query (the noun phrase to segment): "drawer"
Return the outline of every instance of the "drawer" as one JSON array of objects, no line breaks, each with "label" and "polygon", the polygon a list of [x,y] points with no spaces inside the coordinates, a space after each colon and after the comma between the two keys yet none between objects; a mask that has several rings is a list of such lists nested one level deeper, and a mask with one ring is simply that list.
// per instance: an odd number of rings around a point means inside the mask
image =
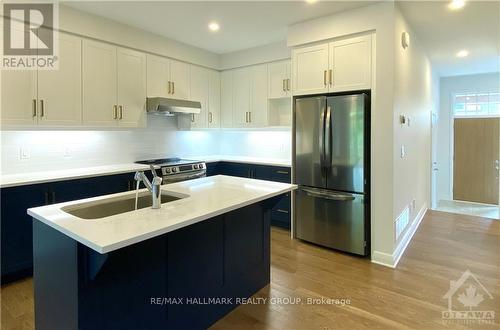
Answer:
[{"label": "drawer", "polygon": [[291,168],[287,167],[272,167],[271,178],[272,181],[274,181],[286,183],[291,183]]}]

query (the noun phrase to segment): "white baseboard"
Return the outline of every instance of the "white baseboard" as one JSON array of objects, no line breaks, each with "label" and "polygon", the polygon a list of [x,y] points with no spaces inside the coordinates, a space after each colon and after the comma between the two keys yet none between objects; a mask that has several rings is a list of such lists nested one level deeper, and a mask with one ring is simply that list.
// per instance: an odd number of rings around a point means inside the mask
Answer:
[{"label": "white baseboard", "polygon": [[427,204],[424,204],[415,218],[412,222],[409,227],[392,254],[390,254],[378,251],[373,251],[372,256],[372,262],[378,264],[388,267],[392,268],[396,268],[399,261],[404,253],[413,236],[417,230],[427,210]]}]

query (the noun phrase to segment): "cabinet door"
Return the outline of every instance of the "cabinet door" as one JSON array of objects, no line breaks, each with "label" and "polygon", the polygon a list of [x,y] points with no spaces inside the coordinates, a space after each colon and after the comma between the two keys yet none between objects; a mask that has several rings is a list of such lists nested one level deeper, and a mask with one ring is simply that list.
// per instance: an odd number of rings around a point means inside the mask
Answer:
[{"label": "cabinet door", "polygon": [[117,48],[117,88],[118,110],[119,126],[132,127],[144,126],[145,114],[146,92],[146,57],[144,53],[138,52],[133,50],[122,48]]},{"label": "cabinet door", "polygon": [[1,108],[0,110],[2,126],[27,126],[36,125],[37,121],[36,107],[37,105],[37,93],[36,88],[37,72],[33,70],[22,70],[17,71],[9,70],[0,70],[1,80]]},{"label": "cabinet door", "polygon": [[189,89],[190,86],[189,81],[190,76],[189,73],[189,65],[185,63],[173,60],[170,60],[170,80],[172,83],[172,92],[170,97],[178,99],[186,99],[186,100],[190,98]]},{"label": "cabinet door", "polygon": [[191,128],[206,128],[208,125],[207,121],[208,117],[208,110],[209,88],[209,70],[204,68],[192,65],[190,69],[190,100],[197,101],[201,102],[201,111],[199,114],[195,114],[191,115]]},{"label": "cabinet door", "polygon": [[90,126],[117,126],[114,108],[117,104],[117,76],[116,53],[116,47],[108,44],[87,40],[83,40],[83,124]]},{"label": "cabinet door", "polygon": [[233,70],[227,70],[229,71],[224,71],[220,74],[221,78],[221,127],[225,128],[229,128],[233,127]]},{"label": "cabinet door", "polygon": [[219,72],[211,70],[209,74],[209,89],[208,124],[208,128],[219,128],[220,126],[221,97],[221,76]]},{"label": "cabinet door", "polygon": [[40,70],[38,74],[39,124],[43,125],[54,126],[60,125],[69,126],[73,126],[80,125],[82,120],[82,99],[81,86],[82,82],[81,71],[81,49],[82,39],[77,37],[60,32],[59,35],[59,57],[58,70]]},{"label": "cabinet door", "polygon": [[251,69],[247,68],[241,68],[233,71],[233,127],[244,127],[249,125],[249,117],[251,97],[251,88],[252,80],[251,78],[252,74]]},{"label": "cabinet door", "polygon": [[170,61],[169,59],[147,54],[147,97],[168,97],[170,96],[168,87],[168,83],[170,78]]},{"label": "cabinet door", "polygon": [[371,35],[356,37],[330,43],[330,69],[332,73],[332,84],[329,89],[334,92],[355,90],[370,89],[371,85]]},{"label": "cabinet door", "polygon": [[329,55],[328,57],[328,43],[310,46],[294,49],[292,55],[292,75],[293,91],[294,95],[303,95],[321,93],[328,91],[327,76]]},{"label": "cabinet door", "polygon": [[252,86],[251,87],[251,107],[248,120],[250,126],[256,127],[260,127],[267,126],[268,122],[268,78],[267,65],[266,64],[262,65],[253,66],[251,69]]},{"label": "cabinet door", "polygon": [[289,63],[288,61],[279,61],[281,62],[276,62],[268,64],[268,84],[269,84],[268,88],[269,98],[277,98],[286,97],[288,93],[287,92],[287,81],[288,77],[287,75]]}]

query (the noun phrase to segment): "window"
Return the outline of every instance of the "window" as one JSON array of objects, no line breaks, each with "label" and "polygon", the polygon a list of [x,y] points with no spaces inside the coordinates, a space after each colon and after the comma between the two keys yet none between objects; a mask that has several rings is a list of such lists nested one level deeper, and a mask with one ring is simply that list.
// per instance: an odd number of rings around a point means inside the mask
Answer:
[{"label": "window", "polygon": [[455,117],[474,116],[500,116],[500,92],[493,92],[491,93],[460,93],[454,95],[453,106],[453,112]]}]

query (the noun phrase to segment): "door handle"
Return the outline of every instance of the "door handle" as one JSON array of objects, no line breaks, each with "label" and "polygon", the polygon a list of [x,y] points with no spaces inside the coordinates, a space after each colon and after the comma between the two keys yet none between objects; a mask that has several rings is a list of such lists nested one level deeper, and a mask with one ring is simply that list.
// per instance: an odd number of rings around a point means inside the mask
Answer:
[{"label": "door handle", "polygon": [[42,98],[40,101],[40,117],[44,117],[45,113],[44,105],[44,101]]},{"label": "door handle", "polygon": [[355,196],[354,196],[350,194],[337,193],[329,192],[323,192],[315,189],[303,188],[302,189],[308,196],[332,200],[341,201],[350,201],[355,200]]},{"label": "door handle", "polygon": [[37,115],[37,101],[38,100],[34,99],[32,101],[32,117],[36,117]]},{"label": "door handle", "polygon": [[121,105],[117,108],[119,108],[119,118],[120,120],[123,119],[123,106]]},{"label": "door handle", "polygon": [[325,147],[324,145],[325,151],[325,167],[328,168],[331,166],[332,160],[332,155],[331,151],[332,147],[331,138],[332,140],[331,123],[331,106],[327,106],[326,112],[325,125]]},{"label": "door handle", "polygon": [[320,126],[319,131],[319,139],[320,159],[320,165],[321,171],[323,171],[325,160],[325,147],[324,143],[325,125],[325,115],[326,109],[321,110],[319,125]]}]

